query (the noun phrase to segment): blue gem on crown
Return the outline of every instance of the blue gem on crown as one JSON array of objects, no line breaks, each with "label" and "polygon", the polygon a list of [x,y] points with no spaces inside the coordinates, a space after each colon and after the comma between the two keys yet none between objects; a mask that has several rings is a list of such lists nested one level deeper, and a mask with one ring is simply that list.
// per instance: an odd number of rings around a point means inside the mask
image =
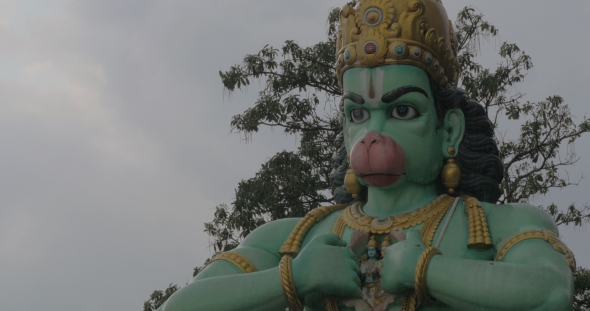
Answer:
[{"label": "blue gem on crown", "polygon": [[404,46],[401,45],[397,45],[394,50],[395,54],[399,56],[403,55],[405,53],[405,49]]}]

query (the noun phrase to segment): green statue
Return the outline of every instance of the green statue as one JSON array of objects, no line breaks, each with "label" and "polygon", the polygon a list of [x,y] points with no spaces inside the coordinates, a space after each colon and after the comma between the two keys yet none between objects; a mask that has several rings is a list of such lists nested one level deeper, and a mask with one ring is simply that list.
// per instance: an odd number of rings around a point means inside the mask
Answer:
[{"label": "green statue", "polygon": [[536,207],[522,204],[497,205],[503,173],[491,123],[481,105],[471,100],[457,86],[457,41],[440,0],[361,0],[356,8],[344,7],[341,13],[336,55],[336,71],[343,90],[341,109],[343,131],[337,140],[332,185],[337,205],[320,207],[301,219],[285,219],[268,223],[254,231],[234,251],[220,254],[190,283],[175,293],[159,310],[173,311],[292,310],[366,311],[391,310],[571,310],[575,261],[571,252],[559,239],[557,229],[551,217]]}]

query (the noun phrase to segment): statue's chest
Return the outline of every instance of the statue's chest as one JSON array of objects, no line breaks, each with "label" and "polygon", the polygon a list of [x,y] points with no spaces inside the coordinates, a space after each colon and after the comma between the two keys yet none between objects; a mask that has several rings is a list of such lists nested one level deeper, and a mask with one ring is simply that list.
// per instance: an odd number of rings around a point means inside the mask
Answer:
[{"label": "statue's chest", "polygon": [[[338,302],[338,310],[342,311],[351,310],[400,310],[404,297],[396,297],[384,291],[381,286],[381,270],[384,264],[385,249],[404,240],[406,233],[410,230],[416,230],[420,231],[425,246],[437,246],[445,256],[478,260],[493,260],[494,252],[492,248],[482,248],[478,250],[473,246],[477,232],[484,232],[489,237],[487,231],[477,231],[480,227],[473,225],[481,222],[481,218],[474,217],[461,203],[449,212],[448,208],[430,207],[425,213],[413,215],[418,217],[405,217],[376,219],[372,217],[368,218],[359,213],[353,207],[332,213],[322,221],[311,227],[302,244],[302,248],[315,236],[331,232],[339,236],[355,254],[358,259],[362,291],[362,298],[346,300]],[[441,205],[451,203],[442,201]],[[479,236],[486,237],[483,233]]]}]

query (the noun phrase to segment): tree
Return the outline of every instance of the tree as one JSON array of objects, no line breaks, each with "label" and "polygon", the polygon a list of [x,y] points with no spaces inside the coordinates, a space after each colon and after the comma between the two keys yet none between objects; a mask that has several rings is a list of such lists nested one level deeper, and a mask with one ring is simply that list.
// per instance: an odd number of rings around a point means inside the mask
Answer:
[{"label": "tree", "polygon": [[576,279],[574,285],[575,290],[574,293],[574,311],[586,311],[590,310],[590,270],[583,268],[579,267],[575,275]]},{"label": "tree", "polygon": [[[219,73],[228,93],[248,86],[253,79],[263,81],[264,85],[253,107],[234,117],[231,122],[232,129],[247,139],[262,126],[282,129],[286,135],[298,135],[300,142],[297,152],[282,151],[270,158],[254,177],[239,183],[231,208],[225,204],[217,205],[213,221],[205,223],[205,230],[213,240],[212,246],[216,253],[231,250],[254,229],[269,221],[287,217],[302,217],[309,211],[323,204],[331,204],[329,175],[332,170],[332,158],[334,141],[341,128],[337,112],[338,100],[341,93],[335,74],[334,57],[339,9],[333,9],[328,18],[328,40],[306,48],[287,40],[280,50],[267,45],[255,55],[247,55],[242,64],[233,66],[228,71]],[[483,105],[496,129],[496,137],[504,165],[504,180],[501,186],[503,194],[498,203],[513,202],[526,202],[534,195],[546,195],[551,188],[563,188],[574,184],[559,169],[574,164],[578,159],[572,147],[577,138],[590,130],[590,121],[584,118],[579,124],[573,121],[569,107],[560,96],[551,96],[539,103],[523,102],[524,94],[514,90],[533,66],[531,58],[514,44],[504,42],[499,51],[500,61],[495,69],[485,68],[476,61],[481,41],[497,37],[498,29],[483,19],[483,15],[470,7],[466,7],[458,15],[455,25],[455,33],[459,43],[460,83],[470,97]],[[539,207],[551,213],[558,225],[580,225],[590,221],[590,208],[586,205],[580,208],[572,205],[564,209],[552,204]],[[576,310],[588,310],[590,306],[590,273],[581,267],[576,275]],[[520,125],[520,135],[509,138],[500,125],[513,121]],[[354,6],[357,1],[350,1],[349,5]]]},{"label": "tree", "polygon": [[144,302],[144,306],[143,311],[154,311],[158,309],[173,293],[179,289],[178,285],[170,284],[168,288],[163,291],[157,290],[152,293],[149,300]]}]

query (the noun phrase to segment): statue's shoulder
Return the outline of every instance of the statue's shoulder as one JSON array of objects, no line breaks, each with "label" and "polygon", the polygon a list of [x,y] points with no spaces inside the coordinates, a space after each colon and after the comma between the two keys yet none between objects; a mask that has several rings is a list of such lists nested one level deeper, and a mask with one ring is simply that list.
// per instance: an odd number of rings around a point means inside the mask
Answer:
[{"label": "statue's shoulder", "polygon": [[495,240],[523,232],[535,230],[548,230],[558,235],[558,229],[552,217],[545,211],[533,205],[517,203],[501,204],[493,204],[482,201],[482,206],[486,215],[490,229],[492,238]]},{"label": "statue's shoulder", "polygon": [[289,236],[293,230],[300,222],[304,218],[285,218],[266,223],[253,231],[240,243],[240,247],[246,247],[265,250],[270,253],[278,255],[280,249],[282,245]]},{"label": "statue's shoulder", "polygon": [[276,255],[287,253],[298,252],[300,247],[305,244],[303,239],[313,237],[314,233],[320,229],[327,226],[326,223],[333,224],[337,215],[348,205],[334,205],[330,206],[322,206],[310,211],[304,218],[286,218],[269,222],[259,227],[250,233],[242,242],[238,248],[250,248],[263,250]]}]

